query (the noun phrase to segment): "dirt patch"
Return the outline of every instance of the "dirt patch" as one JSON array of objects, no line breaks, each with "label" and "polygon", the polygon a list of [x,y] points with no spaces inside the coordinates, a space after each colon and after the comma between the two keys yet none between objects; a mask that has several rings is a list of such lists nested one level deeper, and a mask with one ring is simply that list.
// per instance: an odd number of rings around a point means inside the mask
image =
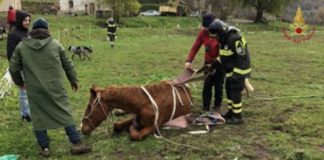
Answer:
[{"label": "dirt patch", "polygon": [[271,122],[276,123],[284,123],[292,114],[293,113],[297,111],[297,109],[295,108],[288,108],[282,111],[282,112],[271,118],[270,119]]},{"label": "dirt patch", "polygon": [[262,160],[267,160],[271,159],[271,157],[268,153],[268,151],[267,147],[263,144],[257,144],[255,145],[257,156],[257,158],[255,159]]},{"label": "dirt patch", "polygon": [[115,158],[120,160],[127,159],[128,156],[122,151],[117,151],[111,154],[111,156]]},{"label": "dirt patch", "polygon": [[320,152],[324,152],[324,145],[319,145],[318,148]]},{"label": "dirt patch", "polygon": [[305,108],[305,105],[301,103],[294,103],[293,106],[294,107],[290,107],[283,110],[279,113],[270,118],[271,124],[271,129],[277,131],[288,133],[295,134],[294,129],[297,126],[293,126],[288,124],[287,123],[292,115],[293,117],[295,113],[300,112],[302,108]]}]

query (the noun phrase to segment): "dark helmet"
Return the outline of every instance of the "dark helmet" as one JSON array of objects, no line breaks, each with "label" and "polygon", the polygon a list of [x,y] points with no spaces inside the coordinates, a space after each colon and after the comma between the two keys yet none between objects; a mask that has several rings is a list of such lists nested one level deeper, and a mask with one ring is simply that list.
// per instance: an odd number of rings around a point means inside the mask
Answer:
[{"label": "dark helmet", "polygon": [[214,21],[215,17],[213,14],[206,14],[208,15],[204,15],[202,18],[202,26],[206,28],[211,24],[209,23],[212,23]]},{"label": "dark helmet", "polygon": [[216,20],[214,21],[209,25],[208,30],[211,34],[215,34],[219,35],[224,34],[227,28],[227,24],[219,20]]}]

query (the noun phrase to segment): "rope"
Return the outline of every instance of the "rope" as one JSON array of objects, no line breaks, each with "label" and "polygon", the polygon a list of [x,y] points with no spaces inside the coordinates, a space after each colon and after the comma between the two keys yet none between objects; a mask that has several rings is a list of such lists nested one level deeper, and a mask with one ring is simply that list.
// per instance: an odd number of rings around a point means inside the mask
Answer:
[{"label": "rope", "polygon": [[193,106],[192,100],[191,99],[188,93],[186,88],[185,88],[183,84],[182,87],[184,91],[185,92],[187,97],[189,101],[191,106]]},{"label": "rope", "polygon": [[[94,111],[94,107],[98,105],[96,104],[99,104],[106,118],[112,117],[110,115],[109,117],[110,113],[109,114],[108,116],[101,102],[101,96],[99,91],[94,101],[91,106],[91,110],[89,114],[85,116],[84,117],[85,120],[86,118],[89,122],[92,128],[94,129],[96,128],[93,124],[90,118],[89,117],[93,112]],[[108,130],[108,126],[109,124],[107,119],[107,121],[107,132]],[[112,118],[109,119],[112,120]]]},{"label": "rope", "polygon": [[141,86],[141,88],[145,93],[148,97],[152,104],[155,115],[154,123],[154,127],[157,133],[158,133],[157,135],[154,131],[154,136],[157,138],[162,138],[162,136],[159,129],[158,125],[159,111],[158,107],[156,103],[152,97],[149,93],[144,86]]},{"label": "rope", "polygon": [[289,96],[273,97],[267,97],[255,98],[251,98],[247,100],[254,101],[271,101],[283,99],[294,99],[309,98],[324,98],[324,96],[312,95],[308,96]]},{"label": "rope", "polygon": [[[157,138],[163,138],[160,132],[158,124],[159,113],[159,109],[157,104],[156,102],[151,95],[144,86],[141,86],[141,88],[145,93],[146,94],[153,105],[153,108],[155,115],[154,123],[154,127],[158,134],[154,133],[154,136]],[[174,115],[176,111],[176,105],[177,101],[176,100],[176,96],[177,96],[182,106],[183,104],[183,103],[179,93],[177,89],[172,85],[171,84],[171,88],[173,100],[173,108],[169,121],[171,121],[174,117]],[[191,100],[188,95],[185,89],[184,89],[190,102],[191,102]]]},{"label": "rope", "polygon": [[[172,85],[171,84],[172,88],[174,88],[175,92],[176,93],[179,100],[181,104],[182,107],[184,104],[177,89],[177,88]],[[174,94],[174,93],[173,92],[173,94]]]},{"label": "rope", "polygon": [[[171,85],[173,100],[173,109],[169,120],[170,122],[173,118],[176,110],[176,95],[174,94],[178,93],[178,92],[174,86],[172,85]],[[180,101],[182,104],[181,98]]]},{"label": "rope", "polygon": [[193,146],[194,145],[184,144],[178,143],[174,141],[172,141],[163,137],[161,137],[161,139],[169,143],[180,146],[186,147],[190,149],[195,150],[203,151],[204,150],[199,147]]}]

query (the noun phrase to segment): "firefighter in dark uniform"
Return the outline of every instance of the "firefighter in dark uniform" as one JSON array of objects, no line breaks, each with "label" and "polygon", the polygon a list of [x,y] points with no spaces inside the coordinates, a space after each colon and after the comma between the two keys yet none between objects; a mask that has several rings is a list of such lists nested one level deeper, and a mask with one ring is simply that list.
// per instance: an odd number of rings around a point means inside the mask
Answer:
[{"label": "firefighter in dark uniform", "polygon": [[106,24],[107,22],[107,27],[108,35],[107,39],[110,43],[111,47],[114,47],[114,43],[116,35],[118,25],[117,27],[117,24],[111,16],[107,21]]},{"label": "firefighter in dark uniform", "polygon": [[242,102],[241,93],[245,86],[245,79],[249,77],[251,72],[250,57],[246,41],[244,37],[240,34],[240,30],[234,27],[230,26],[223,22],[219,20],[214,20],[208,27],[210,33],[217,34],[220,44],[219,48],[220,50],[220,59],[224,69],[226,73],[226,77],[225,86],[228,103],[229,110],[224,114],[224,118],[225,118],[228,124],[239,124],[243,122],[241,114],[242,110]]}]

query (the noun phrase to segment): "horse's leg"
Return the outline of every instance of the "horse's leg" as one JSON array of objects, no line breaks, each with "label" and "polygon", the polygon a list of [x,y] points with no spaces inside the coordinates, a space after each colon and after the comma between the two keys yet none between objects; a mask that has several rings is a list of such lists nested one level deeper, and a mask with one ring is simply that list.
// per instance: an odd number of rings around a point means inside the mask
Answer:
[{"label": "horse's leg", "polygon": [[87,53],[83,54],[86,56],[84,57],[87,57],[90,62],[90,57]]},{"label": "horse's leg", "polygon": [[82,60],[81,53],[78,54],[80,60]]},{"label": "horse's leg", "polygon": [[119,121],[115,123],[114,124],[113,129],[114,127],[114,132],[117,132],[118,133],[125,129],[126,129],[128,130],[130,125],[132,125],[134,118],[134,117],[121,121]]},{"label": "horse's leg", "polygon": [[83,52],[82,54],[83,56],[82,55],[83,59],[81,60],[85,60],[86,58],[86,53]]},{"label": "horse's leg", "polygon": [[152,133],[154,129],[154,126],[153,125],[146,127],[142,128],[139,132],[134,125],[131,125],[130,128],[130,136],[131,140],[139,141],[143,139],[146,136]]},{"label": "horse's leg", "polygon": [[150,134],[154,131],[154,123],[155,115],[151,108],[149,107],[144,107],[144,109],[142,109],[139,116],[138,117],[137,121],[140,128],[134,124],[130,126],[130,137],[132,140],[136,140],[139,141],[143,139],[146,136]]}]

